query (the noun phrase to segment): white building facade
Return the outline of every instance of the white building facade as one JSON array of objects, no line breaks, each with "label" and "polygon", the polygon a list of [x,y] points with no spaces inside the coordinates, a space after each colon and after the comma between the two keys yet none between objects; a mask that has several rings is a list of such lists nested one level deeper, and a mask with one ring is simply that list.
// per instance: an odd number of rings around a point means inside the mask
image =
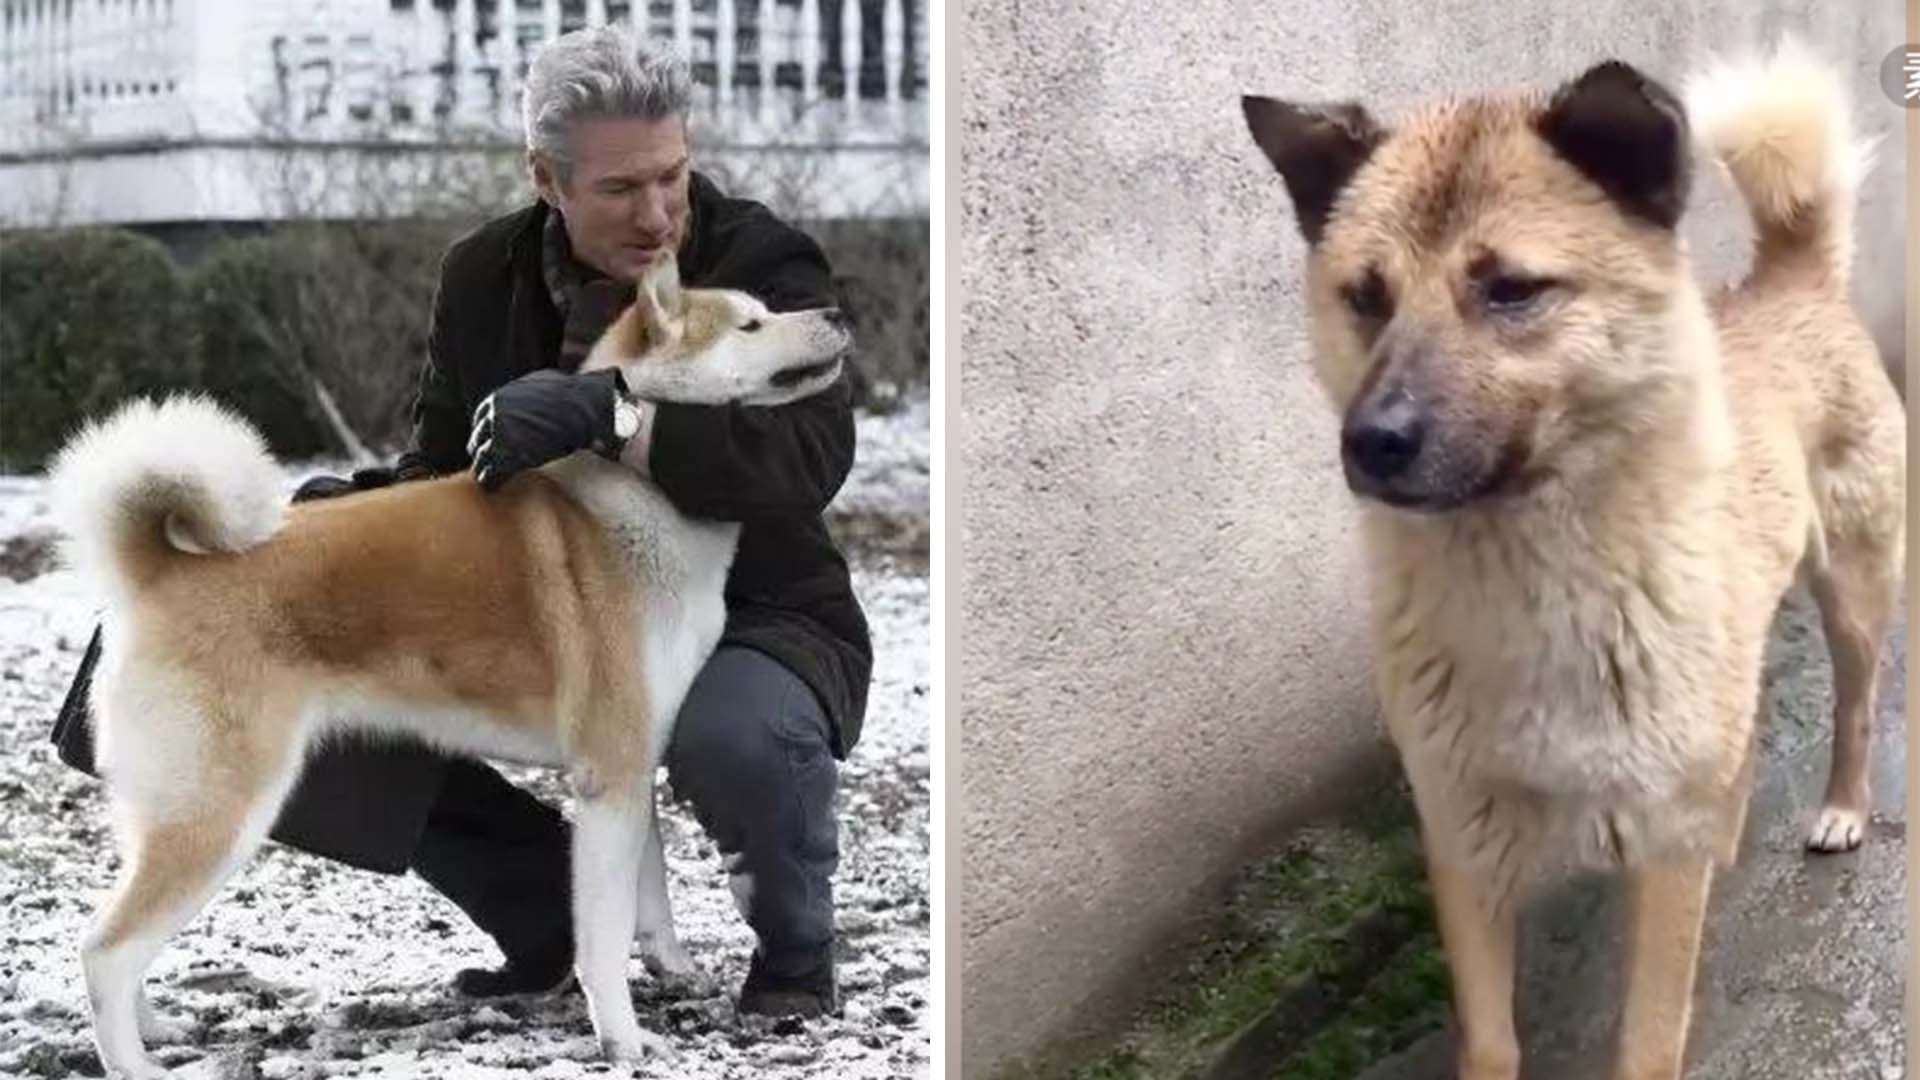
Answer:
[{"label": "white building facade", "polygon": [[697,91],[693,117],[697,164],[781,210],[825,217],[926,215],[929,97],[926,0],[6,0],[0,15],[0,223],[25,226],[269,221],[294,216],[352,217],[426,212],[456,186],[520,185],[518,101],[523,74],[537,45],[581,26],[615,23],[672,43],[693,65]]}]

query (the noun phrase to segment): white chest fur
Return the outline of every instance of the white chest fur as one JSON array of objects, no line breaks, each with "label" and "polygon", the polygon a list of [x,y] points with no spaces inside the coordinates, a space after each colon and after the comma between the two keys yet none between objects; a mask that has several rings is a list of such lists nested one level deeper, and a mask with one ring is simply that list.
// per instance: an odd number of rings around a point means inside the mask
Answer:
[{"label": "white chest fur", "polygon": [[699,670],[717,644],[725,624],[724,585],[737,547],[740,525],[692,518],[679,512],[659,489],[623,466],[584,452],[544,467],[543,474],[562,485],[578,504],[602,526],[637,582],[642,597],[637,635],[645,654],[640,658],[652,715],[650,729],[652,761],[660,761],[671,735],[674,716]]}]

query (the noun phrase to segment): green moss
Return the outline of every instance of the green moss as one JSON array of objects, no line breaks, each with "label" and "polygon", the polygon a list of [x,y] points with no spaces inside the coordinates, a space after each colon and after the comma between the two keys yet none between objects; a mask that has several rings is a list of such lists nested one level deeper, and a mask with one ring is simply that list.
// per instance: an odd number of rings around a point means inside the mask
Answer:
[{"label": "green moss", "polygon": [[1131,1050],[1122,1049],[1073,1075],[1080,1080],[1146,1080],[1152,1075],[1146,1071],[1144,1062]]},{"label": "green moss", "polygon": [[1446,1021],[1450,991],[1448,971],[1436,936],[1430,931],[1418,935],[1397,954],[1392,964],[1375,977],[1335,1022],[1315,1034],[1275,1074],[1277,1080],[1349,1080],[1370,1064]]},{"label": "green moss", "polygon": [[1376,913],[1387,913],[1411,938],[1364,988],[1297,1052],[1279,1075],[1287,1078],[1346,1077],[1444,1019],[1448,993],[1445,964],[1440,960],[1410,800],[1400,794],[1371,801],[1362,815],[1339,824],[1306,828],[1283,850],[1249,868],[1234,891],[1215,933],[1192,948],[1185,964],[1107,1055],[1065,1074],[1079,1080],[1182,1077],[1200,1074],[1237,1036],[1266,1015],[1309,978],[1334,976],[1361,962],[1348,938],[1351,930]]}]

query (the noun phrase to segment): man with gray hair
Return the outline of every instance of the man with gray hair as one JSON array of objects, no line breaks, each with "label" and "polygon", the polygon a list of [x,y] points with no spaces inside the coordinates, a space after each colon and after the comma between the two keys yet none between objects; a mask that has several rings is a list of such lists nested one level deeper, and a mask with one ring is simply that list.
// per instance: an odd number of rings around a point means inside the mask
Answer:
[{"label": "man with gray hair", "polygon": [[[563,36],[540,51],[527,77],[524,106],[528,163],[539,201],[467,234],[445,254],[413,416],[412,446],[392,469],[310,480],[295,498],[321,498],[470,468],[489,491],[521,471],[590,447],[628,463],[690,515],[744,523],[726,590],[728,619],[721,643],[687,694],[666,759],[673,791],[688,801],[723,855],[743,914],[759,938],[739,1000],[742,1012],[809,1016],[834,1009],[832,876],[837,860],[836,769],[858,736],[872,665],[866,623],[821,515],[850,469],[855,441],[847,383],[785,407],[703,406],[630,400],[616,372],[575,373],[593,343],[630,300],[635,282],[654,261],[675,256],[687,285],[745,290],[777,311],[833,305],[830,270],[818,245],[756,203],[729,197],[690,167],[688,70],[684,62],[618,28],[594,28]],[[446,757],[422,747],[340,745],[314,756],[271,835],[278,840],[361,866],[396,874],[410,868],[453,901],[500,945],[504,967],[458,972],[456,987],[476,997],[550,990],[566,984],[572,968],[568,826],[561,814],[478,761]],[[87,724],[79,722],[98,637],[55,732],[67,761],[91,769]],[[654,950],[651,965],[673,971],[689,961]]]}]

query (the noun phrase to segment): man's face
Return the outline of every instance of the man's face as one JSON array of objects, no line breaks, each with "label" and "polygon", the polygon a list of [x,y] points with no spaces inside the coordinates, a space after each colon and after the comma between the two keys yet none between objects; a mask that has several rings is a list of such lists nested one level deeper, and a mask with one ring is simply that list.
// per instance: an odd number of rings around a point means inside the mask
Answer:
[{"label": "man's face", "polygon": [[562,213],[575,258],[619,281],[633,284],[661,255],[677,251],[685,235],[689,213],[689,150],[684,122],[678,118],[661,119],[605,118],[583,121],[574,129],[572,147],[575,163],[568,183],[562,184],[551,164],[536,155],[532,163],[535,184],[543,198]]}]

